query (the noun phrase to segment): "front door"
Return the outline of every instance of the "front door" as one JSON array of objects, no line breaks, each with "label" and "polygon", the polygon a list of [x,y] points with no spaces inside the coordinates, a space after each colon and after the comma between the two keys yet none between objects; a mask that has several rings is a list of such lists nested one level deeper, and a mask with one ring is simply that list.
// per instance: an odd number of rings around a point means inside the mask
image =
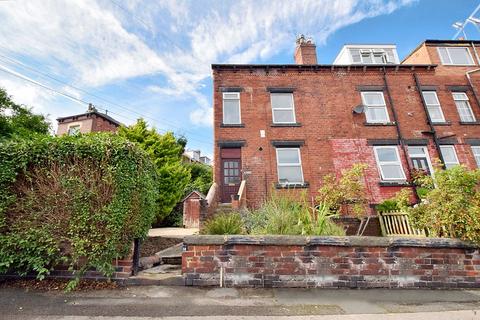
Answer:
[{"label": "front door", "polygon": [[222,154],[221,164],[222,184],[221,201],[224,203],[230,203],[233,195],[237,194],[241,181],[241,166],[240,149],[227,149]]}]

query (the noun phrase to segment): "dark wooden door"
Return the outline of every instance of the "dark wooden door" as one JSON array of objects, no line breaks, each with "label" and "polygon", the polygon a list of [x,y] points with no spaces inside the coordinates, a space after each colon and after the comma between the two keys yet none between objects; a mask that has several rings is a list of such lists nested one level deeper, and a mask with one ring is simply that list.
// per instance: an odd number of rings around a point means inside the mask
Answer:
[{"label": "dark wooden door", "polygon": [[227,149],[221,149],[221,173],[222,177],[221,200],[224,203],[230,203],[233,195],[237,194],[242,179],[241,168],[241,153],[240,148],[231,148]]}]

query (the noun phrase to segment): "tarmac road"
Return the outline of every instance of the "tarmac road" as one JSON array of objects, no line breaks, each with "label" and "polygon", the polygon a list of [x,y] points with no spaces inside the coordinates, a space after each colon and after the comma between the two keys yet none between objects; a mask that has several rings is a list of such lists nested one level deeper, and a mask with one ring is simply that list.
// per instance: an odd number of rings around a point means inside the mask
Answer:
[{"label": "tarmac road", "polygon": [[98,319],[127,319],[131,320],[156,318],[172,320],[181,319],[210,319],[214,320],[227,319],[280,319],[285,318],[297,320],[309,319],[423,319],[480,319],[480,290],[383,290],[379,289],[359,290],[293,289],[260,289],[202,288],[151,286],[144,287],[131,287],[115,290],[106,290],[70,293],[27,291],[23,289],[9,288],[0,289],[0,319],[62,319],[75,320]]}]

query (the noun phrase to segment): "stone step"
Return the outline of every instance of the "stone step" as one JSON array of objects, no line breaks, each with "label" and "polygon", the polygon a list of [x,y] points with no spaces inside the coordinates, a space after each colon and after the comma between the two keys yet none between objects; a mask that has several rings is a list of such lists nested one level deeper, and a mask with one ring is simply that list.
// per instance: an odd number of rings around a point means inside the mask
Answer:
[{"label": "stone step", "polygon": [[180,243],[176,245],[156,253],[155,255],[159,257],[162,264],[177,265],[181,265],[182,261],[182,259],[183,243]]},{"label": "stone step", "polygon": [[181,265],[162,264],[158,266],[148,269],[141,271],[135,276],[130,277],[127,281],[127,284],[134,285],[156,285],[179,286],[184,286],[184,281],[183,277],[181,273]]}]

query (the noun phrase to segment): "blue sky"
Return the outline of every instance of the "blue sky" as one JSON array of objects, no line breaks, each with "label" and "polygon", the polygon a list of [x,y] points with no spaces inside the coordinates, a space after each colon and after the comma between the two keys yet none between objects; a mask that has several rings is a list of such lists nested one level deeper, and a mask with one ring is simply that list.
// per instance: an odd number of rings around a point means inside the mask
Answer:
[{"label": "blue sky", "polygon": [[[17,102],[31,106],[35,112],[46,114],[54,124],[57,117],[85,112],[86,105],[74,99],[93,103],[125,124],[130,124],[141,116],[160,131],[168,130],[187,136],[189,148],[200,148],[206,155],[211,155],[213,146],[212,127],[212,104],[211,63],[292,63],[295,35],[302,32],[316,41],[319,63],[330,64],[345,43],[396,43],[401,59],[425,39],[450,39],[456,32],[451,26],[455,21],[463,21],[477,5],[479,1],[463,0],[372,0],[238,1],[100,0],[24,0],[20,1],[0,1],[0,86],[5,87]],[[39,86],[38,83],[76,98],[70,99]],[[469,38],[478,39],[480,34],[471,27],[467,32]]]}]

